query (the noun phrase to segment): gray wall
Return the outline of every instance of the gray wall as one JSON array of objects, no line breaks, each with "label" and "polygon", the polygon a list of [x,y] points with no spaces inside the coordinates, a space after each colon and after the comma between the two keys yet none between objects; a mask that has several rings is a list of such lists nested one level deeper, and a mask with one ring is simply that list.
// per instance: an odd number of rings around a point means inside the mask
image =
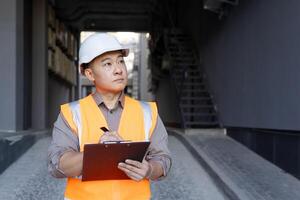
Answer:
[{"label": "gray wall", "polygon": [[177,107],[178,103],[176,101],[176,92],[174,87],[172,86],[170,78],[164,78],[159,82],[159,86],[156,92],[156,96],[155,101],[157,102],[159,114],[162,120],[165,124],[166,125],[176,125],[180,124],[180,111],[178,105]]},{"label": "gray wall", "polygon": [[[300,105],[299,107],[300,87],[299,81],[300,73],[300,58],[299,54],[300,50],[300,17],[299,13],[300,1],[296,0],[291,0],[285,3],[279,0],[267,1],[250,0],[246,1],[240,1],[240,5],[233,9],[227,18],[219,22],[213,15],[201,11],[202,18],[197,18],[198,25],[203,27],[199,30],[195,29],[198,36],[194,36],[194,40],[201,46],[201,56],[203,60],[203,66],[207,73],[208,77],[209,85],[214,96],[220,113],[220,118],[225,126],[275,129],[300,130]],[[191,12],[197,15],[200,8],[190,6],[192,8]],[[181,24],[192,19],[182,15]],[[195,35],[191,24],[186,30],[192,35]],[[209,21],[211,24],[202,24],[204,19]],[[192,0],[187,5],[197,4]],[[199,36],[203,39],[199,41]]]},{"label": "gray wall", "polygon": [[47,107],[48,103],[47,98],[47,79],[48,75],[47,62],[47,36],[48,32],[47,25],[47,0],[33,0],[32,3],[33,6],[32,11],[32,58],[32,120],[32,128],[37,129],[43,129],[47,128],[47,123],[48,119],[47,112]]},{"label": "gray wall", "polygon": [[31,84],[32,76],[32,25],[32,1],[30,0],[24,0],[24,33],[23,37],[24,43],[24,48],[25,50],[23,56],[24,54],[24,72],[23,76],[24,78],[24,82],[22,86],[23,88],[24,94],[23,98],[24,102],[23,104],[24,106],[23,111],[24,109],[24,129],[28,129],[31,128],[31,99],[32,93],[31,95],[32,83]]},{"label": "gray wall", "polygon": [[57,78],[53,76],[49,76],[48,79],[48,105],[48,127],[52,127],[60,111],[60,105],[67,103],[71,101],[71,91],[70,86],[57,79]]},{"label": "gray wall", "polygon": [[146,35],[145,33],[140,33],[139,42],[139,49],[140,47],[139,56],[139,60],[140,62],[138,68],[139,66],[139,78],[138,76],[139,82],[139,99],[145,101],[153,101],[153,93],[148,91],[149,85],[149,80],[150,70],[148,67],[148,58],[149,52],[147,40]]},{"label": "gray wall", "polygon": [[8,131],[12,131],[22,129],[23,106],[21,103],[22,102],[23,92],[22,87],[23,77],[19,73],[23,74],[23,25],[22,21],[23,7],[23,1],[9,0],[5,0],[0,2],[0,58],[1,62],[0,73],[0,78],[1,82],[0,87],[0,92],[1,96],[0,101],[0,130]]}]

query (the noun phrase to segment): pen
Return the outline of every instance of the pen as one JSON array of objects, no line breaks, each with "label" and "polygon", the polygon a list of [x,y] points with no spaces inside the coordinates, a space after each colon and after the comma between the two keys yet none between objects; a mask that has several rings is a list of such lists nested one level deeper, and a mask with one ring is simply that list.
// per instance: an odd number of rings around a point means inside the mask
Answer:
[{"label": "pen", "polygon": [[130,140],[124,140],[120,141],[104,141],[103,144],[113,144],[118,143],[116,144],[123,143],[127,143],[132,141]]},{"label": "pen", "polygon": [[100,129],[104,132],[109,132],[109,130],[105,127],[100,127]]},{"label": "pen", "polygon": [[[104,144],[107,143],[105,144],[112,143],[122,143],[131,142],[131,140],[122,140],[118,141],[105,141],[103,142]],[[105,132],[109,132],[109,130],[105,127],[100,127],[101,130],[105,133]]]}]

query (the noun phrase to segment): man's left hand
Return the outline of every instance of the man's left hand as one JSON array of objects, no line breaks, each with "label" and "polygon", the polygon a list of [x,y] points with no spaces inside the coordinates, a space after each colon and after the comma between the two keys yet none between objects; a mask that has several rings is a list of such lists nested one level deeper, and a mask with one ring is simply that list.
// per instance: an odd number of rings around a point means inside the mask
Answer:
[{"label": "man's left hand", "polygon": [[151,174],[152,169],[150,163],[145,160],[144,160],[141,162],[136,161],[128,159],[124,162],[126,163],[120,163],[118,164],[118,168],[126,173],[128,177],[132,179],[132,180],[139,181],[143,180],[145,178],[149,178],[149,177]]}]

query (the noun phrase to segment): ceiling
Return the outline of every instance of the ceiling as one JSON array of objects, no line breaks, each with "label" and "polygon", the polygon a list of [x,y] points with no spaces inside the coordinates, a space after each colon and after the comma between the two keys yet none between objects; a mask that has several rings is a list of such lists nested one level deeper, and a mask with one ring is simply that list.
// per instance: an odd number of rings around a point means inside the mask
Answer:
[{"label": "ceiling", "polygon": [[70,26],[77,30],[82,31],[102,31],[137,31],[144,32],[148,31],[151,25],[151,14],[156,10],[157,2],[156,0],[88,0],[56,0],[54,3],[57,16],[63,21]]}]

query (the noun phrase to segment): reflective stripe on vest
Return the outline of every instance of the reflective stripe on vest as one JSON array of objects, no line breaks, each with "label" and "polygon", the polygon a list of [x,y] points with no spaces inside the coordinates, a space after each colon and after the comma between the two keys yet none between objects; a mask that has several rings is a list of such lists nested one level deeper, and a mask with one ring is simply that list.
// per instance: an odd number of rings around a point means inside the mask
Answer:
[{"label": "reflective stripe on vest", "polygon": [[140,101],[141,106],[143,110],[144,121],[145,137],[145,141],[149,141],[149,138],[151,126],[152,125],[151,108],[148,102],[146,102]]},{"label": "reflective stripe on vest", "polygon": [[[79,101],[75,101],[70,103],[69,104],[73,117],[73,120],[77,128],[79,142],[80,146],[82,142],[82,126],[81,117],[80,106]],[[141,105],[143,111],[144,121],[145,140],[145,141],[149,141],[150,129],[151,129],[152,121],[152,117],[151,108],[148,102],[139,101]]]},{"label": "reflective stripe on vest", "polygon": [[82,126],[81,119],[80,106],[79,101],[76,101],[69,103],[70,108],[72,113],[73,119],[74,122],[77,127],[77,131],[79,142],[79,144],[81,144],[82,132]]}]

